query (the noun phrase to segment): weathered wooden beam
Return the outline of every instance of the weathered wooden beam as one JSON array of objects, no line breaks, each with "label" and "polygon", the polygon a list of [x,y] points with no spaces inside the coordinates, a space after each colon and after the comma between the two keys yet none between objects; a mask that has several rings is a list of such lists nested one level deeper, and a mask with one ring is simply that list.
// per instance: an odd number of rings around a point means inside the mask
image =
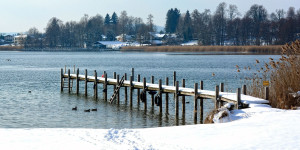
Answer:
[{"label": "weathered wooden beam", "polygon": [[162,115],[162,81],[160,78],[159,83],[159,93],[160,101],[158,102],[159,104],[159,112],[161,117]]},{"label": "weathered wooden beam", "polygon": [[145,92],[144,106],[145,112],[147,109],[147,94],[146,90],[147,88],[146,83],[146,79],[144,76],[143,81],[143,89]]},{"label": "weathered wooden beam", "polygon": [[[220,83],[220,92],[224,92],[224,83]],[[219,107],[223,106],[224,104],[224,100],[223,102],[220,98],[219,101]]]},{"label": "weathered wooden beam", "polygon": [[[151,96],[151,105],[153,109],[154,107],[154,94],[150,94]],[[151,83],[154,84],[154,76],[151,76]]]},{"label": "weathered wooden beam", "polygon": [[238,88],[236,93],[237,95],[237,100],[236,109],[239,109],[241,105],[241,90],[242,89]]},{"label": "weathered wooden beam", "polygon": [[70,94],[71,90],[71,80],[70,82],[71,78],[70,73],[70,69],[68,69],[68,91]]},{"label": "weathered wooden beam", "polygon": [[179,116],[179,83],[177,80],[175,83],[176,90],[175,91],[175,117],[178,118]]},{"label": "weathered wooden beam", "polygon": [[130,103],[129,101],[130,105],[130,107],[132,107],[133,93],[134,89],[133,84],[133,76],[130,76],[130,95],[129,99]]},{"label": "weathered wooden beam", "polygon": [[[186,108],[185,103],[185,97],[186,96],[182,95],[182,114],[184,117],[185,113],[185,106]],[[185,79],[182,79],[182,87],[185,88]]]},{"label": "weathered wooden beam", "polygon": [[216,85],[215,90],[215,109],[218,109],[219,107],[219,87],[220,86]]},{"label": "weathered wooden beam", "polygon": [[194,123],[197,124],[197,109],[198,103],[197,105],[198,97],[198,83],[195,83],[194,86],[194,95],[195,93],[194,98]]},{"label": "weathered wooden beam", "polygon": [[87,69],[85,69],[85,96],[87,96],[87,85],[88,81],[87,74]]},{"label": "weathered wooden beam", "polygon": [[98,96],[98,92],[97,79],[97,72],[98,71],[94,70],[94,78],[95,76],[94,83],[94,96],[97,100]]},{"label": "weathered wooden beam", "polygon": [[[127,100],[128,96],[127,92],[127,88],[128,87],[124,86],[124,90],[125,102],[127,105]],[[127,73],[124,74],[125,78],[124,76],[125,82],[127,79]]]},{"label": "weathered wooden beam", "polygon": [[[174,71],[173,74],[173,86],[177,85],[176,84],[176,71]],[[175,98],[175,92],[173,96],[174,96],[174,100]]]},{"label": "weathered wooden beam", "polygon": [[63,68],[61,68],[61,93],[63,91],[64,85],[64,77]]},{"label": "weathered wooden beam", "polygon": [[265,87],[265,100],[269,100],[269,87]]},{"label": "weathered wooden beam", "polygon": [[[117,103],[119,106],[120,100],[120,90],[118,90],[117,95]],[[119,85],[120,82],[119,75],[117,75],[117,84]],[[120,86],[121,86],[121,85],[120,84]]]},{"label": "weathered wooden beam", "polygon": [[133,78],[132,80],[134,81],[134,68],[132,68],[131,75]]},{"label": "weathered wooden beam", "polygon": [[107,74],[108,73],[104,72],[104,78],[103,91],[103,97],[104,101],[107,101],[107,88],[108,90],[107,85],[108,85],[107,78]]},{"label": "weathered wooden beam", "polygon": [[242,90],[244,92],[241,92],[245,95],[247,95],[247,90],[246,85],[243,85]]},{"label": "weathered wooden beam", "polygon": [[79,94],[79,68],[77,68],[76,77],[76,94]]},{"label": "weathered wooden beam", "polygon": [[[140,89],[138,87],[137,92],[137,103],[139,107],[140,104]],[[140,82],[140,74],[138,74],[137,77],[137,81]]]},{"label": "weathered wooden beam", "polygon": [[[168,114],[169,108],[169,94],[167,93],[165,93],[165,97],[166,105],[165,110],[166,108],[166,114]],[[166,86],[170,85],[169,84],[169,79],[170,78],[166,77]]]},{"label": "weathered wooden beam", "polygon": [[[113,78],[116,79],[116,72],[113,72]],[[115,91],[116,87],[116,85],[113,85],[113,91]]]},{"label": "weathered wooden beam", "polygon": [[[204,123],[203,112],[204,112],[203,109],[203,99],[204,98],[200,97],[200,123],[203,124]],[[203,81],[200,81],[200,90],[203,90],[204,88]]]}]

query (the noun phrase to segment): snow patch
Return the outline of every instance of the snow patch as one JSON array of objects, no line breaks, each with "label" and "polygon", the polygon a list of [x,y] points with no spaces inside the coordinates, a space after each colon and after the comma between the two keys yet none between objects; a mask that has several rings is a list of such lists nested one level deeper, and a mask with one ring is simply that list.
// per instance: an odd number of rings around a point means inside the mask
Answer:
[{"label": "snow patch", "polygon": [[152,145],[147,145],[144,139],[142,139],[139,132],[129,129],[115,129],[111,128],[113,129],[109,129],[106,135],[104,136],[106,140],[112,142],[118,146],[123,149],[136,149],[134,150],[143,149],[153,149]]},{"label": "snow patch", "polygon": [[219,108],[217,113],[215,115],[214,113],[213,122],[216,123],[224,123],[232,121],[230,114],[230,111],[225,107],[221,107],[223,108]]}]

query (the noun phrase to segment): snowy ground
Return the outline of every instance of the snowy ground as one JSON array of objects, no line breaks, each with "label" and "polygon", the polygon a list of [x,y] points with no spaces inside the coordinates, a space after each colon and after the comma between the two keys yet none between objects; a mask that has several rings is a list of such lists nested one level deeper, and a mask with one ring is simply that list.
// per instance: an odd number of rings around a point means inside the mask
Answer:
[{"label": "snowy ground", "polygon": [[215,124],[193,125],[186,126],[168,127],[141,129],[0,129],[0,149],[16,149],[25,150],[40,149],[45,150],[49,149],[53,150],[78,149],[169,149],[257,149],[300,149],[300,110],[282,110],[271,108],[267,105],[261,104],[250,104],[251,109],[236,110],[231,113],[231,118],[232,122]]}]

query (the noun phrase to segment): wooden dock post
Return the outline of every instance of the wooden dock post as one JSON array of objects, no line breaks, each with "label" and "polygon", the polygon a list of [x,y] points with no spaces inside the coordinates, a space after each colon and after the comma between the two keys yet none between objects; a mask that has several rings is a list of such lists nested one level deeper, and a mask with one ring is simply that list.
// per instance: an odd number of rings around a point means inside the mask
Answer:
[{"label": "wooden dock post", "polygon": [[63,92],[64,84],[64,79],[63,68],[61,68],[61,92]]},{"label": "wooden dock post", "polygon": [[97,72],[98,71],[94,70],[94,77],[95,75],[94,84],[94,96],[97,100],[98,96],[98,92],[97,79]]},{"label": "wooden dock post", "polygon": [[239,109],[239,106],[241,106],[241,88],[238,88],[236,93],[237,95],[237,100],[236,109]]},{"label": "wooden dock post", "polygon": [[[203,124],[204,119],[203,116],[204,116],[203,113],[203,98],[200,97],[200,124]],[[204,81],[200,81],[200,90],[203,90],[204,89],[203,82]]]},{"label": "wooden dock post", "polygon": [[66,72],[67,70],[66,71],[66,66],[65,64],[64,70],[64,74],[68,73]]},{"label": "wooden dock post", "polygon": [[75,64],[73,67],[73,72],[75,75]]},{"label": "wooden dock post", "polygon": [[198,95],[198,83],[195,83],[194,86],[194,123],[197,124],[197,109],[198,103],[197,105]]},{"label": "wooden dock post", "polygon": [[[166,108],[166,114],[168,114],[169,106],[169,95],[166,91],[165,95],[166,105],[165,110]],[[169,79],[170,78],[166,77],[166,86],[170,85],[169,84]]]},{"label": "wooden dock post", "polygon": [[77,68],[76,77],[76,94],[79,94],[79,68]]},{"label": "wooden dock post", "polygon": [[85,96],[87,96],[87,85],[88,81],[87,76],[87,69],[85,69]]},{"label": "wooden dock post", "polygon": [[70,69],[68,69],[68,91],[70,94],[71,90],[71,80],[70,82],[71,78],[70,73]]},{"label": "wooden dock post", "polygon": [[[184,117],[185,113],[185,97],[186,96],[182,95],[182,114]],[[185,79],[182,79],[182,87],[185,88]]]},{"label": "wooden dock post", "polygon": [[[151,96],[151,105],[153,109],[154,107],[154,94],[150,94]],[[151,76],[151,83],[154,84],[154,76]]]},{"label": "wooden dock post", "polygon": [[[125,97],[125,102],[127,105],[127,99],[128,97],[127,92],[127,88],[128,87],[124,86],[124,90],[125,94],[124,93]],[[124,76],[125,76],[124,79],[127,80],[127,73],[125,73]]]},{"label": "wooden dock post", "polygon": [[130,76],[130,94],[129,99],[130,103],[130,107],[132,107],[133,93],[134,89],[133,84],[133,76]]},{"label": "wooden dock post", "polygon": [[[139,107],[140,104],[140,89],[138,87],[137,92],[137,103]],[[140,74],[138,74],[137,77],[137,81],[140,82]]]},{"label": "wooden dock post", "polygon": [[[116,72],[113,72],[113,78],[116,79]],[[115,91],[116,87],[116,85],[113,85],[113,91]]]},{"label": "wooden dock post", "polygon": [[177,119],[179,116],[179,83],[177,80],[175,83],[176,90],[175,91],[175,115]]},{"label": "wooden dock post", "polygon": [[219,87],[220,86],[216,85],[215,90],[215,109],[218,109],[219,107]]},{"label": "wooden dock post", "polygon": [[[224,92],[224,83],[220,83],[220,92]],[[220,98],[219,100],[219,107],[221,107],[225,104],[224,103]]]},{"label": "wooden dock post", "polygon": [[246,85],[243,85],[242,90],[244,95],[247,95],[247,90]]},{"label": "wooden dock post", "polygon": [[[174,71],[173,74],[173,86],[176,86],[176,71]],[[173,98],[175,99],[175,98],[175,92],[173,96],[174,96]]]},{"label": "wooden dock post", "polygon": [[134,81],[134,68],[132,68],[131,75],[133,78],[132,80]]},{"label": "wooden dock post", "polygon": [[145,96],[144,103],[144,108],[146,112],[147,109],[147,96],[146,87],[147,89],[146,84],[146,79],[144,76],[143,81],[143,89],[145,93],[144,92]]},{"label": "wooden dock post", "polygon": [[162,116],[162,91],[163,93],[162,88],[162,81],[160,78],[159,83],[159,94],[158,92],[160,99],[159,103],[158,101],[159,105],[159,113],[161,118]]},{"label": "wooden dock post", "polygon": [[269,87],[265,87],[265,99],[268,100],[269,100]]},{"label": "wooden dock post", "polygon": [[104,78],[105,78],[103,86],[104,86],[103,89],[103,93],[104,101],[107,101],[107,84],[108,86],[107,78],[107,74],[105,71]]},{"label": "wooden dock post", "polygon": [[[117,103],[119,106],[120,100],[120,90],[118,90],[117,95]],[[117,82],[118,86],[120,82],[119,79],[120,81],[119,76],[120,75],[117,75]],[[120,86],[121,86],[121,85],[120,84]]]}]

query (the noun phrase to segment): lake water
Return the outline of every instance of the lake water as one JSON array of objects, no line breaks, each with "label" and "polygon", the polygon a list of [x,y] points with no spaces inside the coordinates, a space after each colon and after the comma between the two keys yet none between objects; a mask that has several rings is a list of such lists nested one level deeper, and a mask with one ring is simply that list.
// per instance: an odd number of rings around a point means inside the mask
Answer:
[{"label": "lake water", "polygon": [[[150,97],[148,97],[148,109],[145,113],[142,103],[140,107],[136,104],[136,95],[134,95],[133,104],[133,108],[130,109],[124,99],[124,88],[121,89],[121,104],[119,106],[105,102],[101,99],[102,95],[102,86],[99,84],[99,100],[93,99],[93,84],[89,84],[88,91],[88,97],[84,97],[84,84],[80,84],[80,96],[76,95],[74,89],[70,95],[66,90],[60,93],[60,69],[66,66],[73,70],[73,65],[80,69],[80,74],[84,74],[84,69],[88,69],[89,75],[93,75],[93,71],[96,70],[101,74],[106,70],[108,77],[113,78],[113,72],[117,72],[120,76],[126,73],[130,76],[132,67],[135,68],[135,75],[140,74],[141,78],[146,77],[149,83],[151,75],[155,76],[155,83],[158,83],[158,79],[162,79],[164,84],[167,76],[170,80],[169,84],[173,84],[172,79],[173,71],[177,71],[177,79],[181,82],[182,78],[186,79],[186,87],[194,88],[194,82],[204,81],[204,89],[214,90],[215,86],[221,82],[225,83],[225,91],[234,91],[242,84],[240,78],[249,73],[237,73],[235,65],[243,66],[249,66],[254,64],[256,59],[263,61],[267,61],[269,57],[277,58],[280,56],[252,55],[182,55],[182,53],[157,53],[135,52],[25,52],[0,52],[0,128],[138,128],[193,124],[193,97],[187,97],[186,101],[191,102],[186,104],[186,114],[183,119],[180,108],[180,116],[179,120],[175,120],[174,110],[175,104],[172,96],[170,96],[169,105],[169,114],[164,113],[161,119],[159,115],[158,107],[151,108]],[[214,106],[213,101],[208,99],[204,101],[204,108],[205,116]],[[86,113],[83,109],[98,108],[97,112]],[[108,97],[112,96],[112,87],[110,86],[108,92]],[[78,106],[78,111],[71,111],[74,106]],[[211,76],[213,72],[216,76]]]}]

